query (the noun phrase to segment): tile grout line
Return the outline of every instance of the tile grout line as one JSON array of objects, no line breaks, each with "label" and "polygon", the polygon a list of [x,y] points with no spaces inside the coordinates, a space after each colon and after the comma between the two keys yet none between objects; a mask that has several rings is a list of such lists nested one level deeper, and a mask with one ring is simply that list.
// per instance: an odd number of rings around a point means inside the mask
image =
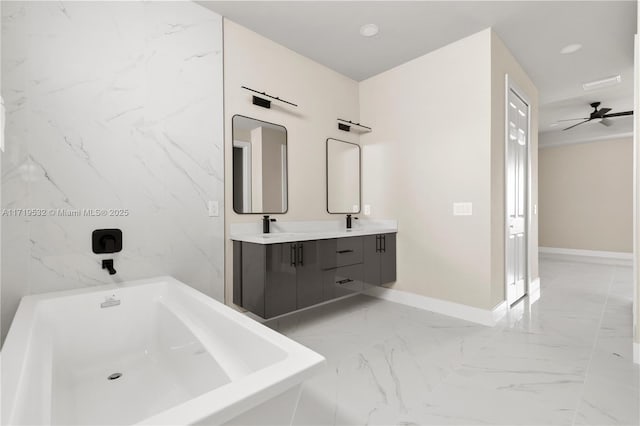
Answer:
[{"label": "tile grout line", "polygon": [[584,378],[583,385],[580,392],[576,406],[574,410],[574,414],[572,422],[572,426],[575,425],[579,410],[581,406],[589,373],[600,334],[608,302],[613,284],[615,280],[617,266],[613,266],[609,282],[605,299],[599,321],[596,329],[596,333],[587,365]]}]

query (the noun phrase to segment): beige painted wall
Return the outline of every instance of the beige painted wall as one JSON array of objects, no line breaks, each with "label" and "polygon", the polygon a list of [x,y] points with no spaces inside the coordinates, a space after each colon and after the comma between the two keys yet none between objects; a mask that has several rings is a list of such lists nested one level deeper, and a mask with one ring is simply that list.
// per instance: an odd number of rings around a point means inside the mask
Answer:
[{"label": "beige painted wall", "polygon": [[[325,163],[325,140],[330,137],[358,143],[358,135],[337,130],[337,117],[358,121],[358,83],[251,31],[226,19],[224,25],[225,114],[225,193],[226,235],[225,278],[226,284],[225,299],[230,305],[232,298],[232,244],[229,238],[229,228],[232,223],[247,222],[260,223],[261,215],[239,215],[232,210],[232,159],[231,120],[235,113],[286,126],[288,134],[288,145],[289,209],[286,215],[273,216],[286,221],[342,218],[326,214]],[[242,85],[270,93],[298,104],[298,109],[273,102],[271,110],[252,105],[250,92],[241,89]]]},{"label": "beige painted wall", "polygon": [[633,252],[633,142],[631,137],[611,140],[544,148],[540,150],[540,246],[549,247],[618,252]]},{"label": "beige painted wall", "polygon": [[534,84],[497,35],[492,31],[491,58],[492,111],[491,138],[491,203],[492,207],[491,226],[492,279],[491,284],[491,304],[494,305],[505,299],[504,269],[505,243],[505,202],[504,177],[506,100],[505,95],[505,75],[509,76],[510,81],[517,89],[520,95],[525,97],[530,106],[530,131],[529,162],[531,170],[530,190],[528,208],[530,223],[528,239],[528,249],[530,254],[529,273],[530,281],[539,278],[538,257],[538,217],[535,207],[538,203],[538,91]]},{"label": "beige painted wall", "polygon": [[[398,218],[399,223],[398,246],[398,279],[394,288],[489,310],[504,300],[504,145],[505,73],[509,73],[526,93],[533,104],[532,135],[537,134],[537,90],[498,38],[488,29],[364,81],[360,88],[361,121],[374,128],[374,132],[362,136],[363,156],[363,204],[371,204],[374,217]],[[453,202],[473,202],[473,216],[452,216]],[[534,225],[530,243],[532,252],[537,253],[537,225]],[[532,263],[532,279],[538,276],[537,258]],[[532,197],[537,204],[536,177],[534,173]],[[532,137],[532,153],[537,149],[537,137]],[[532,162],[535,169],[537,159],[534,154]]]},{"label": "beige painted wall", "polygon": [[[361,121],[375,130],[361,137],[363,152],[363,204],[371,204],[373,217],[397,219],[399,223],[396,289],[486,309],[491,307],[488,290],[491,279],[490,257],[491,221],[490,190],[491,77],[490,31],[483,31],[361,82],[360,91]],[[473,202],[473,216],[452,216],[452,204],[457,201]]]}]

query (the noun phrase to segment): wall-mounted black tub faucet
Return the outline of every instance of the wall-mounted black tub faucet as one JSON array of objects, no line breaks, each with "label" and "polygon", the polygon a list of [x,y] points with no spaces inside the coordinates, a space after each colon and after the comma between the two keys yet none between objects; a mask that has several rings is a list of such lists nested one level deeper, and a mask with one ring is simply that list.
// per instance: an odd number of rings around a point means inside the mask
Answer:
[{"label": "wall-mounted black tub faucet", "polygon": [[277,219],[273,218],[270,219],[268,215],[264,215],[262,220],[263,226],[263,233],[270,233],[270,224],[271,222],[275,222],[276,220]]},{"label": "wall-mounted black tub faucet", "polygon": [[113,259],[103,259],[102,262],[102,269],[107,269],[110,275],[112,275],[116,274],[117,271],[114,268],[114,263]]}]

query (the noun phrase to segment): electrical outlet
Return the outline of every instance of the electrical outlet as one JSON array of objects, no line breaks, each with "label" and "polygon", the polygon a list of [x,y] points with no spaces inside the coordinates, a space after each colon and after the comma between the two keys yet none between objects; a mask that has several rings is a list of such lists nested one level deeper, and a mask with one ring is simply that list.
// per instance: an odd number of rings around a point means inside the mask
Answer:
[{"label": "electrical outlet", "polygon": [[217,200],[212,200],[208,201],[208,211],[209,217],[218,217],[219,215],[219,204]]},{"label": "electrical outlet", "polygon": [[364,207],[364,215],[370,215],[371,213],[371,206],[367,204],[365,204]]}]

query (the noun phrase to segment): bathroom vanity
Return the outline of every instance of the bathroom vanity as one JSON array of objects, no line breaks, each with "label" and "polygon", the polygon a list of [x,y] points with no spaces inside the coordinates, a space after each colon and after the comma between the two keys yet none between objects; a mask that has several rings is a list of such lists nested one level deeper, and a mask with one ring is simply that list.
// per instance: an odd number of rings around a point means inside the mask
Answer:
[{"label": "bathroom vanity", "polygon": [[268,215],[285,214],[288,208],[288,183],[286,169],[287,130],[284,126],[235,114],[232,120],[233,128],[233,193],[234,211],[238,214],[263,214],[262,227],[255,223],[231,224],[231,237],[233,244],[233,303],[263,318],[271,318],[344,296],[364,291],[367,286],[378,286],[396,281],[396,242],[397,222],[390,220],[357,220],[364,223],[353,226],[361,207],[361,150],[358,144],[331,138],[326,139],[326,213],[346,215],[346,221],[292,222],[280,223]]},{"label": "bathroom vanity", "polygon": [[234,247],[233,260],[233,302],[238,305],[263,318],[270,318],[327,301],[362,291],[369,285],[377,286],[396,281],[396,226],[379,226],[366,229],[341,230],[328,230],[313,232],[285,232],[269,234],[232,235]]}]

